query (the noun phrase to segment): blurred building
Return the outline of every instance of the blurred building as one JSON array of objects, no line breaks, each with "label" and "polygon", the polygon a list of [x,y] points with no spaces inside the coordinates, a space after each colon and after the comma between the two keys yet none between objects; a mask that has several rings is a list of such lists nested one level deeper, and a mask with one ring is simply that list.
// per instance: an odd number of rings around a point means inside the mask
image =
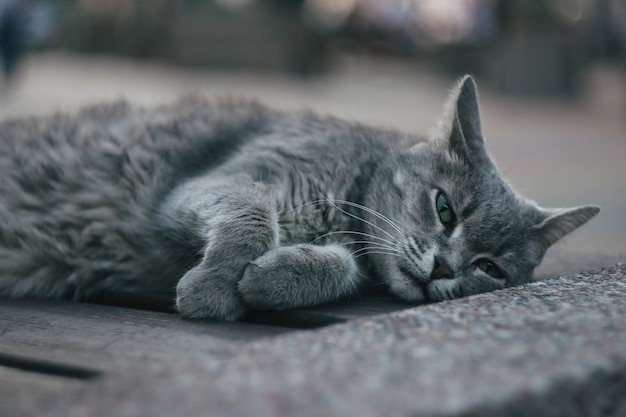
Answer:
[{"label": "blurred building", "polygon": [[[31,32],[40,34],[32,37],[41,46],[64,48],[87,53],[102,52],[161,59],[183,65],[217,66],[225,68],[268,69],[307,74],[325,70],[331,52],[336,50],[385,56],[390,54],[428,62],[454,74],[471,72],[504,93],[542,95],[568,95],[576,93],[578,73],[586,66],[599,60],[623,61],[626,49],[626,2],[617,0],[174,0],[0,0],[0,46],[6,71],[11,71]],[[53,20],[55,30],[42,30],[42,26],[50,26]],[[19,9],[22,17],[16,18],[14,11]],[[28,14],[30,23],[23,17]]]}]

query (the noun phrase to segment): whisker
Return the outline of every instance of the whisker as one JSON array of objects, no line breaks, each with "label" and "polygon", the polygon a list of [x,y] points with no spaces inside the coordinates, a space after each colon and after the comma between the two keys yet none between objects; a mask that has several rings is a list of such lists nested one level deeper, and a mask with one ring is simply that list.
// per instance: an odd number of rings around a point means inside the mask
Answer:
[{"label": "whisker", "polygon": [[404,256],[402,251],[395,248],[384,245],[378,245],[374,243],[370,242],[362,241],[364,242],[359,242],[357,243],[367,244],[368,246],[359,249],[382,249],[395,253],[399,254]]},{"label": "whisker", "polygon": [[360,247],[362,248],[355,249],[353,253],[369,250],[383,250],[387,251],[391,253],[395,253],[401,255],[403,255],[401,251],[395,250],[394,248],[390,248],[386,246],[380,245],[369,245],[371,246]]},{"label": "whisker", "polygon": [[392,245],[395,243],[391,241],[374,235],[362,232],[352,231],[332,231],[334,232],[329,232],[318,237],[309,243],[312,244],[321,239],[330,236],[338,234],[352,234],[369,237],[369,238],[376,239],[389,244]]},{"label": "whisker", "polygon": [[361,257],[366,255],[377,254],[382,254],[392,256],[400,257],[401,255],[396,254],[383,251],[371,251],[369,252],[364,252],[357,255],[352,255],[354,259],[357,259]]},{"label": "whisker", "polygon": [[364,206],[360,204],[345,200],[334,200],[333,203],[345,204],[362,210],[367,212],[384,221],[391,226],[400,233],[403,233],[403,231],[397,224],[387,217],[380,213],[368,207]]},{"label": "whisker", "polygon": [[[370,243],[367,247],[361,248],[357,250],[376,249],[385,250],[390,252],[391,253],[395,253],[403,256],[403,255],[402,251],[383,245],[377,245]],[[357,242],[366,244],[369,242]]]},{"label": "whisker", "polygon": [[348,212],[339,207],[333,202],[329,200],[328,199],[328,203],[344,214],[354,218],[362,222],[371,226],[384,233],[389,237],[392,239],[396,240],[396,238],[388,232],[382,228],[356,215]]},{"label": "whisker", "polygon": [[366,245],[370,248],[382,248],[399,253],[404,254],[402,250],[390,245],[379,242],[364,240],[357,240],[359,241],[354,241],[337,243],[333,243],[333,245],[342,246],[346,246],[356,244],[361,244]]},{"label": "whisker", "polygon": [[[289,210],[284,210],[280,212],[281,215],[288,212],[293,211],[308,205],[315,205],[324,203],[328,204],[344,214],[371,226],[372,227],[382,232],[394,241],[398,241],[395,237],[383,228],[368,221],[361,217],[351,213],[337,206],[336,202],[357,208],[367,212],[384,221],[400,233],[402,233],[402,229],[390,219],[374,210],[360,204],[344,200],[332,200],[325,196],[325,199],[321,199],[304,203]],[[390,244],[394,243],[388,240],[369,234],[363,234],[369,237],[378,239]],[[321,236],[313,240],[312,243],[331,234],[340,233],[343,232],[329,232],[329,233]],[[350,233],[359,234],[363,232],[352,232],[346,231],[342,233]]]},{"label": "whisker", "polygon": [[[327,197],[326,198],[303,203],[288,210],[281,210],[278,214],[288,213],[286,212],[294,211],[305,206],[310,205],[315,205],[325,203],[327,203],[334,207],[343,213],[354,217],[360,220],[364,220],[354,216],[350,213],[346,213],[343,209],[337,207],[336,203],[343,204],[357,208],[367,212],[384,221],[391,226],[400,233],[403,233],[403,230],[394,222],[389,218],[378,212],[366,206],[347,200],[337,199],[339,200],[332,200]],[[374,226],[371,223],[366,223]]]}]

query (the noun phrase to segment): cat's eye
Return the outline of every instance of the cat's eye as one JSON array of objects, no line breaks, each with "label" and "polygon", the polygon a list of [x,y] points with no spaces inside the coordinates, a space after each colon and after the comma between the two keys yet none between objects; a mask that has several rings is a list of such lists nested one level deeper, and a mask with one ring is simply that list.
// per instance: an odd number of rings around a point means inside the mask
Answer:
[{"label": "cat's eye", "polygon": [[449,203],[445,194],[441,192],[439,192],[436,197],[435,201],[436,207],[440,220],[444,226],[449,227],[454,225],[456,221],[456,216]]},{"label": "cat's eye", "polygon": [[474,262],[474,265],[485,273],[493,278],[500,279],[504,279],[505,275],[501,269],[494,263],[488,259],[482,258]]}]

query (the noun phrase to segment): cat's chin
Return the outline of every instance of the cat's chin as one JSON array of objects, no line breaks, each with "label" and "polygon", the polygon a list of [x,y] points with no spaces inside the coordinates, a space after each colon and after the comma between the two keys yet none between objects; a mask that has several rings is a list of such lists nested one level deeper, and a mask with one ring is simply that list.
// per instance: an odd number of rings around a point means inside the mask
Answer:
[{"label": "cat's chin", "polygon": [[410,279],[402,276],[391,279],[389,282],[390,291],[397,297],[404,301],[415,303],[415,302],[451,300],[460,297],[458,285],[454,285],[450,282],[428,281],[421,283],[417,283]]},{"label": "cat's chin", "polygon": [[404,301],[411,302],[420,302],[427,301],[428,295],[427,281],[423,283],[421,280],[417,280],[402,270],[396,272],[388,275],[388,284],[391,292],[396,296]]},{"label": "cat's chin", "polygon": [[433,280],[420,276],[410,269],[400,266],[396,273],[390,274],[389,286],[392,293],[404,301],[412,302],[435,301],[440,301],[452,299],[459,297],[459,288],[456,280]]}]

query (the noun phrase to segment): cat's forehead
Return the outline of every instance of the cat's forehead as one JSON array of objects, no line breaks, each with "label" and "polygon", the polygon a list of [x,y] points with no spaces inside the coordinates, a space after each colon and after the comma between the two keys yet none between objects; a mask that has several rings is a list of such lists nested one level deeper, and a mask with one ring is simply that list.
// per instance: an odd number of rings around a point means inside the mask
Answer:
[{"label": "cat's forehead", "polygon": [[535,206],[515,192],[511,185],[493,166],[483,166],[469,163],[460,159],[455,158],[436,144],[430,143],[419,148],[410,157],[405,166],[416,171],[421,179],[432,188],[438,189],[446,193],[455,210],[460,217],[482,226],[483,230],[493,233],[504,232],[517,232],[528,229],[530,225],[539,222],[536,218],[537,211]]},{"label": "cat's forehead", "polygon": [[481,175],[475,174],[468,178],[453,179],[449,184],[450,199],[456,202],[459,215],[466,220],[479,223],[487,230],[495,232],[499,231],[503,232],[508,231],[513,232],[517,229],[527,229],[531,223],[536,223],[534,207],[526,200],[517,194],[506,181],[494,173],[489,175]]}]

